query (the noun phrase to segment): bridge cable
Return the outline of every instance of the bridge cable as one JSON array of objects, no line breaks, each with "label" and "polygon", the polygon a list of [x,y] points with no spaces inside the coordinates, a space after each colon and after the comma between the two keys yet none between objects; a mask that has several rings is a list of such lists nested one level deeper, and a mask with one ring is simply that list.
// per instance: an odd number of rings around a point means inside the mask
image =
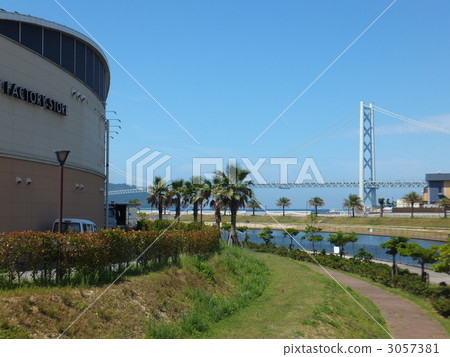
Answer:
[{"label": "bridge cable", "polygon": [[339,55],[309,84],[282,112],[251,142],[254,144],[275,124],[295,103],[314,86],[316,82],[320,80],[331,67],[349,50],[385,13],[398,1],[394,0],[388,7],[359,34]]},{"label": "bridge cable", "polygon": [[[336,127],[335,126],[339,124],[346,119],[352,114],[360,108],[356,108],[350,112],[340,119],[311,137],[282,154],[283,155],[293,152],[297,153],[305,150],[312,146],[318,142],[326,138],[337,131],[341,128],[349,123],[354,120],[358,116],[353,116],[349,119],[340,125]],[[310,142],[316,138],[318,139],[310,143]],[[333,130],[327,133],[331,128]]]},{"label": "bridge cable", "polygon": [[418,121],[389,111],[379,107],[374,106],[374,109],[381,113],[406,122],[415,125],[431,130],[439,132],[446,134],[450,134],[450,130],[449,130],[442,128],[429,124]]}]

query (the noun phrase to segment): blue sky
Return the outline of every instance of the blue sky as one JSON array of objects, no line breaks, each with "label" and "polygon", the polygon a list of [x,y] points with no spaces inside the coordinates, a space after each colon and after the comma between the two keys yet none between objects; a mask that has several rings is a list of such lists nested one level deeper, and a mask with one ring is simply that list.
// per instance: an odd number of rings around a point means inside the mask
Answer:
[{"label": "blue sky", "polygon": [[[193,157],[248,157],[254,162],[260,157],[297,157],[300,164],[307,156],[314,159],[325,180],[358,180],[358,118],[324,139],[302,151],[287,152],[357,108],[361,100],[423,122],[450,129],[450,44],[449,1],[398,0],[336,64],[253,145],[252,141],[393,1],[328,0],[306,1],[110,1],[60,0],[61,4],[196,138],[197,144],[109,58],[112,78],[107,109],[117,111],[122,127],[111,142],[111,182],[124,183],[125,160],[146,146],[171,156],[172,177],[190,178]],[[448,135],[423,129],[377,113],[375,118],[377,179],[424,179],[425,172],[450,172]],[[269,209],[280,196],[290,197],[294,207],[303,208],[309,198],[318,195],[325,199],[326,208],[341,208],[343,198],[356,190],[257,190],[257,196]],[[1,8],[48,19],[84,32],[53,0],[0,0]],[[266,165],[260,171],[269,180],[278,180],[278,166]],[[379,196],[398,198],[412,189],[379,191]],[[299,165],[289,170],[289,179],[294,181],[300,169]]]}]

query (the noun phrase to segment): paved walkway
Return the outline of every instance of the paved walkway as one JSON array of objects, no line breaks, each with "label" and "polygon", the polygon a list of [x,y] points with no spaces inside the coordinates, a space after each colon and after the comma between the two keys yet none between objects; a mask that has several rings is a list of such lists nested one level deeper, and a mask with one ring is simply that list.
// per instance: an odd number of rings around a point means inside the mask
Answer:
[{"label": "paved walkway", "polygon": [[[364,281],[336,271],[331,271],[327,269],[331,275],[340,283],[344,286],[348,286],[371,300],[375,303],[380,310],[387,324],[389,332],[394,338],[401,339],[444,339],[449,338],[446,332],[439,323],[429,317],[425,311],[417,305],[408,300],[370,284]],[[311,268],[324,274],[326,274],[321,267],[313,265],[307,265]]]},{"label": "paved walkway", "polygon": [[[444,273],[436,272],[429,268],[425,268],[425,272],[429,275],[429,279],[430,283],[433,283],[438,284],[442,282],[444,282],[450,285],[450,274]],[[411,273],[415,273],[419,275],[420,277],[421,273],[421,268],[417,266],[410,265],[398,263],[396,265],[401,268],[404,269],[408,269]],[[392,266],[392,262],[383,261],[379,260],[371,260],[378,263],[380,263],[387,264],[391,266]]]}]

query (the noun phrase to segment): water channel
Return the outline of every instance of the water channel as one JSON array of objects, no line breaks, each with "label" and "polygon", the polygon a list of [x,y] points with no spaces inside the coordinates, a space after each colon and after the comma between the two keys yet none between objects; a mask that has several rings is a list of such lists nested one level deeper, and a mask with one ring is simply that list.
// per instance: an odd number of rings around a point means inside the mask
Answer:
[{"label": "water channel", "polygon": [[[385,253],[386,250],[380,247],[380,244],[390,239],[390,236],[381,236],[358,234],[357,233],[358,241],[354,243],[348,243],[345,247],[346,255],[354,255],[361,247],[373,254],[375,259],[388,261],[392,261],[392,256]],[[334,245],[327,241],[331,233],[327,232],[320,232],[324,240],[320,242],[315,242],[315,247],[318,252],[322,251],[324,248],[327,253],[333,253]],[[300,249],[312,250],[312,242],[301,238],[305,233],[301,231],[295,238],[294,243],[294,247]],[[283,246],[288,247],[290,242],[289,236],[285,237],[284,238],[282,230],[273,230],[274,239],[273,240],[277,246]],[[442,246],[445,242],[417,239],[411,238],[409,242],[415,242],[425,248],[430,248],[430,245]],[[258,237],[258,233],[262,231],[259,229],[249,229],[247,232],[250,238],[250,241],[259,244],[264,243],[262,239]],[[409,257],[397,255],[396,259],[398,263],[408,264],[418,266],[418,262]],[[241,242],[244,238],[244,234],[239,231],[239,239]],[[222,236],[225,240],[228,233],[223,233]],[[295,240],[299,243],[298,245]],[[300,243],[302,247],[299,246]]]}]

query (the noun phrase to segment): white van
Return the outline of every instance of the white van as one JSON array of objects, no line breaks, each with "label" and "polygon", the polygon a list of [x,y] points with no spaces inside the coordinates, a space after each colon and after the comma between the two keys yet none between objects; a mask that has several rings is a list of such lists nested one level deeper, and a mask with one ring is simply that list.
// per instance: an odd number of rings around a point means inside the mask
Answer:
[{"label": "white van", "polygon": [[[62,225],[62,233],[72,232],[75,233],[93,232],[97,232],[97,227],[95,223],[91,221],[83,219],[79,219],[63,218]],[[59,219],[56,219],[53,224],[52,232],[57,233],[58,231],[58,227]]]}]

